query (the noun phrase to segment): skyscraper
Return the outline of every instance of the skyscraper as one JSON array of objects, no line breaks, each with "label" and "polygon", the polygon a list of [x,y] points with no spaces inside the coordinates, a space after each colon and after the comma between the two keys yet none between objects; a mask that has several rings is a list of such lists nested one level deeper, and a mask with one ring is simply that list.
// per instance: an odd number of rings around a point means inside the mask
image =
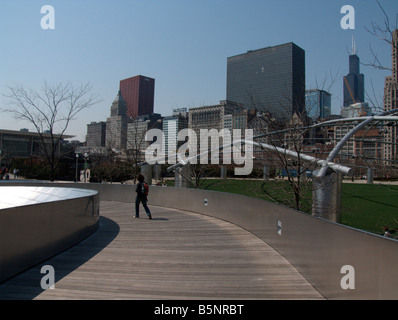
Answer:
[{"label": "skyscraper", "polygon": [[223,100],[225,101],[220,101],[220,104],[209,106],[205,106],[193,108],[189,109],[189,116],[188,127],[196,132],[199,137],[200,135],[200,129],[213,129],[220,130],[225,128],[225,115],[241,112],[243,108],[242,106],[233,102]]},{"label": "skyscraper", "polygon": [[177,109],[173,110],[173,116],[168,116],[163,119],[163,123],[164,143],[163,142],[164,152],[168,163],[176,163],[176,155],[178,148],[185,142],[181,141],[178,141],[177,138],[178,133],[183,129],[188,128],[188,124],[187,109],[181,109]]},{"label": "skyscraper", "polygon": [[356,53],[356,47],[353,39],[352,48],[352,52],[349,58],[349,72],[343,79],[344,104],[344,107],[347,107],[353,104],[364,102],[364,75],[360,73],[360,62],[359,58]]},{"label": "skyscraper", "polygon": [[306,91],[306,105],[307,115],[314,120],[318,119],[322,119],[327,117],[331,115],[331,94],[323,90],[310,90]]},{"label": "skyscraper", "polygon": [[227,85],[226,100],[243,104],[245,108],[251,109],[255,108],[260,111],[265,112],[270,112],[273,117],[280,119],[290,117],[296,112],[300,114],[304,111],[305,105],[305,51],[292,42],[280,45],[256,50],[227,58]]},{"label": "skyscraper", "polygon": [[127,131],[128,119],[126,115],[126,111],[127,109],[126,104],[120,91],[119,91],[111,106],[111,112],[110,116],[107,120],[106,127],[106,140],[105,144],[107,148],[112,149],[122,150],[126,149],[127,139]]},{"label": "skyscraper", "polygon": [[[390,111],[398,108],[398,41],[398,29],[393,31],[392,42],[392,75],[385,78],[384,97],[384,111]],[[396,142],[398,137],[398,131],[396,126],[386,126],[385,129],[386,129],[384,151],[384,159],[386,159],[388,164],[392,164],[391,161],[395,162],[398,161],[398,151]]]},{"label": "skyscraper", "polygon": [[139,75],[134,77],[128,78],[120,81],[120,90],[123,97],[126,103],[127,107],[127,116],[130,117],[135,118],[139,116],[153,113],[154,109],[154,96],[155,80],[145,76]]},{"label": "skyscraper", "polygon": [[100,147],[105,147],[106,137],[106,122],[100,121],[102,122],[91,122],[91,123],[87,125],[86,146],[95,148]]}]

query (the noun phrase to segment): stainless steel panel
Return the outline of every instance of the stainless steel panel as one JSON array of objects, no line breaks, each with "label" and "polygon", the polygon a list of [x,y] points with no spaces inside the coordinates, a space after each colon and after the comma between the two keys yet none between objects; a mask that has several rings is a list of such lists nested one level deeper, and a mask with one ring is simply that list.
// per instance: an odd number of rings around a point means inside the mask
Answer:
[{"label": "stainless steel panel", "polygon": [[93,195],[97,193],[92,190],[86,190],[71,188],[42,187],[19,186],[5,186],[1,188],[0,209],[16,207],[50,202],[84,197]]},{"label": "stainless steel panel", "polygon": [[72,246],[87,237],[98,228],[99,214],[99,195],[97,191],[90,190],[50,187],[36,187],[10,186],[0,186],[2,209],[0,209],[0,282]]}]

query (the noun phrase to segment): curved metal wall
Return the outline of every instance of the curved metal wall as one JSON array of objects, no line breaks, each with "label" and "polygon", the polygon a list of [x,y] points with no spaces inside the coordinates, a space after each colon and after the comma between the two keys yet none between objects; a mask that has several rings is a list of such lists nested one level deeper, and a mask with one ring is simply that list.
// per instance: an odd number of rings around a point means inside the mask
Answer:
[{"label": "curved metal wall", "polygon": [[[80,197],[76,192],[69,197],[56,197],[48,198],[51,194],[51,189],[41,203],[18,205],[0,210],[0,282],[5,280],[69,248],[87,237],[98,229],[99,213],[99,193],[95,191],[84,192],[80,191]],[[70,189],[62,189],[56,188],[64,194],[70,193]],[[7,188],[8,184],[1,184],[2,188]],[[52,188],[40,188],[45,191]],[[20,188],[16,187],[20,190],[15,192],[21,192]]]},{"label": "curved metal wall", "polygon": [[[270,245],[294,265],[313,286],[329,299],[398,299],[398,271],[395,267],[398,263],[398,242],[394,240],[357,230],[262,200],[226,193],[192,189],[160,187],[150,186],[149,205],[162,206],[201,213],[231,222],[251,232]],[[101,200],[132,202],[135,198],[134,186],[113,184],[71,184],[67,186],[95,189],[100,192]],[[344,284],[349,276],[351,288],[344,289]],[[352,266],[351,271],[347,272],[344,266]]]}]

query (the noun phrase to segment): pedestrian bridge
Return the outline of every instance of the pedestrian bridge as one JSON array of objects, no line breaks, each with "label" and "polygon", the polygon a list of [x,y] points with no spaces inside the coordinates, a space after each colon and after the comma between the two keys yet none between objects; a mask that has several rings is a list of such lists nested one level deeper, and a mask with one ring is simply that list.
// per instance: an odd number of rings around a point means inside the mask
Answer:
[{"label": "pedestrian bridge", "polygon": [[[100,194],[98,228],[81,242],[34,265],[0,283],[0,299],[359,299],[397,299],[397,272],[393,267],[398,260],[397,248],[398,242],[349,228],[261,200],[229,194],[192,189],[151,187],[149,205],[154,219],[148,220],[143,213],[140,219],[133,219],[134,187],[127,185],[95,184],[66,184],[58,185],[49,183],[40,185],[95,189]],[[55,271],[55,288],[45,290],[40,286],[43,275],[41,269],[42,265],[51,265]],[[342,284],[345,278],[342,267],[349,265],[353,268],[354,288],[345,288]],[[19,185],[10,181],[6,186]],[[387,264],[383,262],[387,255]]]},{"label": "pedestrian bridge", "polygon": [[[101,210],[100,229],[83,242],[15,277],[0,286],[0,298],[5,299],[194,299],[317,299],[323,298],[286,259],[251,233],[230,223],[214,218],[195,213],[173,209],[151,206],[153,219],[149,220],[142,214],[140,219],[133,219],[133,204],[119,202],[105,201],[100,204]],[[44,265],[54,266],[56,280],[55,289],[43,290],[40,285],[41,277],[40,268]]]}]

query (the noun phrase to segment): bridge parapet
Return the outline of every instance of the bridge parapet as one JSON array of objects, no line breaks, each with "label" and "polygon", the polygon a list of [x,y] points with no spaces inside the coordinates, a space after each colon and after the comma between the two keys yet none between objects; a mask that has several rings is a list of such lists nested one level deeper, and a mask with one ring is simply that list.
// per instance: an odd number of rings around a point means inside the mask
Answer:
[{"label": "bridge parapet", "polygon": [[[329,299],[398,299],[398,271],[391,266],[398,264],[398,241],[355,229],[263,200],[233,194],[211,191],[183,188],[162,187],[150,186],[149,205],[166,207],[195,212],[207,215],[233,223],[251,232],[275,249],[300,271],[307,280],[324,296]],[[98,191],[102,200],[133,203],[135,196],[135,189],[133,185],[110,184],[83,184],[72,183],[58,185],[62,187],[92,189]],[[54,186],[54,183],[48,183],[47,186]]]}]

